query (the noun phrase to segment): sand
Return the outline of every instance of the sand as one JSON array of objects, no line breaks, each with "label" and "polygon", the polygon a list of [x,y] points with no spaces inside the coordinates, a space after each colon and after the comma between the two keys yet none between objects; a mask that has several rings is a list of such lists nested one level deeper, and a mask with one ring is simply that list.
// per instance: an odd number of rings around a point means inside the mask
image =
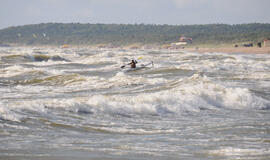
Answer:
[{"label": "sand", "polygon": [[192,52],[197,52],[202,53],[211,52],[209,53],[213,52],[230,53],[245,53],[262,54],[270,54],[270,47],[264,47],[260,48],[256,47],[236,47],[238,48],[232,47],[226,47],[222,48],[185,48],[184,50]]}]

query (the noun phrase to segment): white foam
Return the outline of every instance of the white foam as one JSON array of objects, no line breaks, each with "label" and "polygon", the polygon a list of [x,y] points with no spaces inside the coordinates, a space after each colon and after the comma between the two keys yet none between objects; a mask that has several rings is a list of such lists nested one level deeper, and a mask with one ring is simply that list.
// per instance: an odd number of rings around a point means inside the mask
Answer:
[{"label": "white foam", "polygon": [[254,156],[265,155],[270,154],[270,150],[268,149],[260,149],[254,148],[248,149],[240,148],[228,147],[225,147],[215,150],[210,151],[209,154],[224,156],[238,156],[236,157],[241,156],[241,157],[244,156]]},{"label": "white foam", "polygon": [[[25,109],[46,114],[48,108],[62,108],[67,110],[71,110],[75,112],[85,111],[90,113],[101,112],[109,114],[124,115],[132,114],[147,115],[179,114],[187,111],[192,112],[200,112],[200,108],[207,108],[211,110],[226,108],[237,109],[263,109],[270,105],[270,102],[254,95],[247,88],[235,88],[222,86],[214,83],[207,77],[202,77],[199,75],[195,75],[187,79],[182,79],[175,87],[166,86],[169,88],[162,90],[158,89],[153,92],[142,92],[134,93],[131,95],[122,94],[112,95],[105,95],[101,94],[95,95],[90,95],[87,97],[77,97],[66,99],[49,98],[51,100],[44,99],[17,101],[3,101],[1,109],[1,118],[17,121],[23,118],[13,112],[14,111],[20,111]],[[47,89],[43,87],[38,87],[35,92],[35,87],[30,87],[29,90],[25,87],[16,86],[18,90],[24,90],[25,95],[33,93],[41,94]],[[122,73],[116,75],[115,79],[109,81],[117,85],[123,85],[124,82],[130,83],[129,77],[124,76]],[[49,89],[51,96],[55,94],[56,96],[59,89],[64,91],[74,91],[76,87],[69,87],[64,90],[60,87],[53,87]],[[148,81],[142,78],[135,78],[135,83],[139,83]],[[103,83],[97,84],[106,87],[106,80]],[[87,82],[80,87],[86,87],[90,84]],[[161,81],[165,88],[167,83],[166,84],[163,79]],[[160,80],[157,80],[156,84],[160,83]],[[92,87],[96,87],[94,82]],[[80,85],[78,82],[78,88]]]},{"label": "white foam", "polygon": [[270,102],[259,97],[258,97],[250,92],[249,89],[245,88],[233,87],[227,87],[213,82],[208,78],[204,76],[205,77],[201,77],[198,75],[194,75],[194,76],[190,78],[193,79],[193,83],[198,82],[200,83],[192,84],[188,83],[188,85],[183,86],[182,90],[186,90],[184,91],[189,95],[194,95],[193,99],[202,99],[207,102],[210,106],[212,105],[218,107],[230,108],[237,109],[243,109],[248,108],[261,109],[265,108],[270,105]]},{"label": "white foam", "polygon": [[25,117],[12,111],[9,107],[10,106],[4,105],[1,101],[0,104],[0,119],[12,121],[19,122]]},{"label": "white foam", "polygon": [[[138,74],[135,76],[119,72],[108,79],[96,76],[87,77],[79,75],[75,79],[83,79],[85,80],[72,83],[68,80],[61,85],[57,86],[20,86],[10,87],[7,94],[2,88],[0,92],[6,93],[0,98],[18,98],[27,97],[32,94],[33,95],[55,96],[63,94],[66,92],[74,92],[84,90],[87,92],[92,89],[99,90],[109,90],[99,94],[90,92],[84,95],[81,98],[57,99],[58,98],[30,100],[26,99],[21,102],[16,101],[12,102],[5,102],[1,108],[2,118],[7,119],[20,120],[20,116],[16,114],[13,110],[29,109],[39,112],[46,112],[46,108],[63,108],[75,111],[83,110],[91,112],[105,112],[111,114],[151,114],[155,115],[170,114],[180,114],[185,111],[200,112],[200,108],[217,109],[227,108],[236,109],[264,109],[270,106],[270,101],[259,97],[249,90],[248,86],[234,87],[231,83],[223,84],[214,79],[198,74],[188,77],[176,79],[159,78],[163,74],[142,75]],[[223,69],[230,71],[238,71],[242,74],[233,78],[244,78],[258,80],[264,80],[264,86],[268,86],[267,81],[270,78],[267,69],[269,69],[269,60],[263,61],[256,61],[253,56],[247,57],[240,55],[218,54],[204,54],[188,53],[184,54],[172,53],[159,53],[155,56],[147,55],[145,51],[131,51],[123,52],[108,50],[99,51],[98,53],[89,55],[82,55],[76,54],[76,50],[71,50],[67,53],[60,49],[49,49],[45,52],[62,57],[67,56],[72,62],[88,64],[95,64],[109,62],[116,63],[113,65],[108,65],[99,69],[95,68],[83,69],[87,71],[113,71],[125,60],[143,56],[143,61],[154,60],[155,68],[166,68],[195,70],[199,72],[203,71],[215,73]],[[27,74],[34,71],[41,72],[50,76],[63,74],[64,70],[51,69],[44,67],[26,68],[20,65],[15,65],[0,69],[0,77],[10,77],[22,74]],[[36,62],[35,65],[42,66],[60,64],[68,64],[69,62],[49,61],[47,62]],[[16,54],[26,55],[30,55],[34,54],[33,50],[28,48],[15,51]],[[220,60],[204,59],[203,55],[210,56],[216,56],[233,57]],[[199,58],[203,58],[202,63],[195,63]],[[117,95],[110,94],[112,88]],[[146,88],[151,85],[150,89]]]},{"label": "white foam", "polygon": [[0,76],[3,77],[10,77],[18,75],[23,73],[26,72],[30,71],[30,69],[25,68],[19,65],[15,65],[13,66],[8,67],[4,68],[1,68],[0,71]]}]

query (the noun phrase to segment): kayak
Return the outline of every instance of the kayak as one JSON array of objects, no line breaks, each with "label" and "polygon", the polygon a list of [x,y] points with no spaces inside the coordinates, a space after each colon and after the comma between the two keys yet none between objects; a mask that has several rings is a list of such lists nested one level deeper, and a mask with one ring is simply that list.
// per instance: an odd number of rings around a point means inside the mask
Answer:
[{"label": "kayak", "polygon": [[149,68],[150,64],[151,65],[153,66],[153,62],[150,62],[146,64],[141,64],[140,66],[136,66],[136,68],[128,68],[121,70],[124,72],[129,72],[136,71],[144,69]]}]

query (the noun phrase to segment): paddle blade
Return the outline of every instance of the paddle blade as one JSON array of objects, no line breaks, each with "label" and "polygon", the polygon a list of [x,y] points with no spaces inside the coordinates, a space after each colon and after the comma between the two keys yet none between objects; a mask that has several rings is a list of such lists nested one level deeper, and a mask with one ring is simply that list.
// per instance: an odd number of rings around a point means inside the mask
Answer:
[{"label": "paddle blade", "polygon": [[136,60],[138,60],[142,59],[142,57],[140,57]]},{"label": "paddle blade", "polygon": [[122,66],[120,67],[123,68],[126,66],[124,65]]}]

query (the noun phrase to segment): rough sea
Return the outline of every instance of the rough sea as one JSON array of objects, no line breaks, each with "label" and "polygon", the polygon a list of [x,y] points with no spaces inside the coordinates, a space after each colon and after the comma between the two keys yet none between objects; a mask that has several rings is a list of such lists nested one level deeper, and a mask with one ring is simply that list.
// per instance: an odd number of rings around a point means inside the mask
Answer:
[{"label": "rough sea", "polygon": [[[270,54],[261,54],[193,53],[174,50],[136,50],[114,49],[68,48],[9,47],[11,48],[0,48],[0,160],[72,160],[76,159],[107,160],[204,160],[259,160],[270,160]],[[124,72],[120,66],[130,63],[131,59],[137,59],[137,66],[153,61],[153,65],[143,69],[131,72]]]}]

